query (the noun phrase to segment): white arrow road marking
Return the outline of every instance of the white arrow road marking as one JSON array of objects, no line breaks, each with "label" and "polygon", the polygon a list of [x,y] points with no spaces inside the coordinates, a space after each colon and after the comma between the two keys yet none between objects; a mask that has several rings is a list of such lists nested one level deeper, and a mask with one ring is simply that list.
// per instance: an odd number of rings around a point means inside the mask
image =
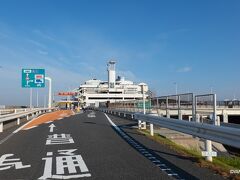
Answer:
[{"label": "white arrow road marking", "polygon": [[54,124],[52,124],[48,127],[50,128],[50,132],[53,132],[53,128],[56,127]]}]

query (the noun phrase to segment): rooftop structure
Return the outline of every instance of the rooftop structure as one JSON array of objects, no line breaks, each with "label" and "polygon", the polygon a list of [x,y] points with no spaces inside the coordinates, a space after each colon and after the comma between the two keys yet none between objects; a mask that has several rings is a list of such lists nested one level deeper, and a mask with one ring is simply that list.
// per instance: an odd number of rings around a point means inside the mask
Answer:
[{"label": "rooftop structure", "polygon": [[142,96],[143,88],[145,92],[148,91],[148,87],[146,83],[135,84],[131,81],[127,80],[126,81],[124,77],[118,76],[116,79],[116,75],[115,66],[116,62],[114,61],[109,61],[107,65],[108,75],[108,81],[104,81],[95,79],[92,79],[87,81],[79,87],[77,97],[80,103],[85,105],[86,106],[95,105],[93,106],[98,106],[100,102],[108,102],[124,101],[128,100],[142,99],[143,95]]}]

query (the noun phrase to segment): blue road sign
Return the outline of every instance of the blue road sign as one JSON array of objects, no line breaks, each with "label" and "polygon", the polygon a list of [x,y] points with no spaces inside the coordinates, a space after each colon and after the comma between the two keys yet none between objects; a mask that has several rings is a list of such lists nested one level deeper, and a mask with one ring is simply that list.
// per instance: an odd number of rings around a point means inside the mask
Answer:
[{"label": "blue road sign", "polygon": [[45,87],[45,69],[22,69],[22,87],[25,88],[40,88]]}]

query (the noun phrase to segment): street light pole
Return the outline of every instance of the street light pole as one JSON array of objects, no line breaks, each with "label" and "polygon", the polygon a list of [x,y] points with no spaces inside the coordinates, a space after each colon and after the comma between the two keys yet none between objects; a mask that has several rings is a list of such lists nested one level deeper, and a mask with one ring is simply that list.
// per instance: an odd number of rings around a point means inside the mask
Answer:
[{"label": "street light pole", "polygon": [[32,107],[32,88],[30,88],[30,110]]},{"label": "street light pole", "polygon": [[143,114],[146,114],[146,110],[145,101],[145,92],[143,90]]},{"label": "street light pole", "polygon": [[37,91],[37,96],[36,94],[37,98],[37,109],[39,105],[38,100],[38,88]]},{"label": "street light pole", "polygon": [[52,79],[49,77],[44,77],[46,78],[44,79],[49,81],[49,89],[48,102],[48,108],[51,108],[52,106]]}]

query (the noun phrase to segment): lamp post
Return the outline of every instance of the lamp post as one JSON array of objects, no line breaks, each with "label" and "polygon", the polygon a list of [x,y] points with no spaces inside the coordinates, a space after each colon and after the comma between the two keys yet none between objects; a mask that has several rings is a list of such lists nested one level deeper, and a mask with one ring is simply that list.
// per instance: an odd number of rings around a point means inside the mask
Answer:
[{"label": "lamp post", "polygon": [[32,96],[33,92],[32,94],[32,88],[30,88],[30,109],[32,109]]},{"label": "lamp post", "polygon": [[36,94],[37,98],[37,104],[36,102],[37,105],[37,109],[39,107],[38,96],[38,88],[37,91],[37,96]]},{"label": "lamp post", "polygon": [[145,93],[146,93],[148,89],[146,84],[145,83],[141,83],[139,84],[141,87],[141,89],[143,101],[143,114],[146,114],[146,110],[145,101]]},{"label": "lamp post", "polygon": [[[146,84],[144,83],[140,83],[139,85],[141,86],[141,90],[143,101],[143,114],[146,114],[145,97],[145,93],[147,92],[148,88]],[[142,124],[143,124],[144,128],[143,126],[143,129],[146,129],[146,122],[144,122],[142,123],[140,120],[138,121],[140,130],[142,127],[141,128]]]},{"label": "lamp post", "polygon": [[49,89],[48,102],[48,108],[51,108],[52,106],[52,79],[49,77],[44,77],[46,78],[44,79],[49,81]]}]

